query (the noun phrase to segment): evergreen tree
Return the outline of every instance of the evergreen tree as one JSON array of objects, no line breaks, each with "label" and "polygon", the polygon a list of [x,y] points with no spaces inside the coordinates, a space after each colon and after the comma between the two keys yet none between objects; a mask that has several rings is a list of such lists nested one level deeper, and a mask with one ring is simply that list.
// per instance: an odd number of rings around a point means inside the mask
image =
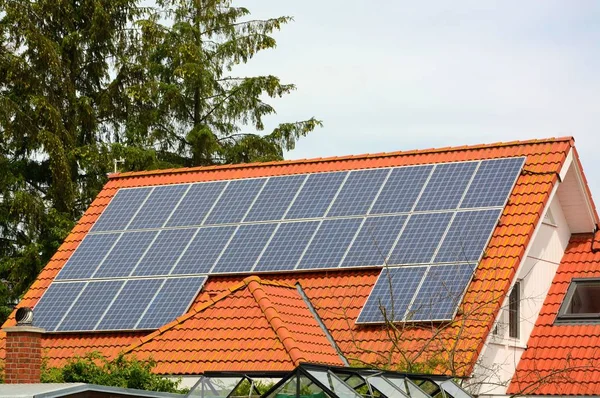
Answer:
[{"label": "evergreen tree", "polygon": [[135,0],[0,0],[0,242],[0,321],[8,314],[9,306],[27,289],[106,181],[106,174],[111,171],[113,159],[126,158],[122,171],[281,159],[284,150],[293,148],[296,141],[321,123],[315,119],[283,124],[265,135],[247,134],[241,129],[247,125],[259,131],[264,130],[263,117],[275,111],[263,98],[282,96],[294,89],[294,85],[282,84],[275,76],[237,77],[231,73],[234,67],[251,59],[258,51],[275,47],[271,33],[291,20],[287,17],[250,21],[248,9],[232,6],[230,1],[206,0],[160,0],[151,8],[139,8]]}]

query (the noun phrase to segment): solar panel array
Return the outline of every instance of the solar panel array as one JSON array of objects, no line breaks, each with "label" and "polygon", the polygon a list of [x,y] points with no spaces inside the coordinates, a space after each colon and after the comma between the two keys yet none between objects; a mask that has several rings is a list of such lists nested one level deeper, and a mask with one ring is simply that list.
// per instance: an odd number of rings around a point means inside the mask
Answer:
[{"label": "solar panel array", "polygon": [[[381,305],[394,307],[394,320],[450,318],[457,307],[454,300],[448,300],[433,313],[424,310],[428,286],[440,288],[432,281],[451,275],[450,290],[463,292],[470,279],[457,276],[478,262],[524,162],[524,158],[505,159],[333,172],[137,188],[120,189],[40,301],[36,308],[36,325],[55,331],[96,330],[131,330],[157,327],[185,312],[208,275],[383,266],[393,266],[392,273],[400,275],[401,282],[392,283],[394,302],[382,303],[380,295],[385,287],[381,277],[361,315],[358,322],[381,322]],[[408,301],[406,279],[413,281],[412,296]],[[178,291],[161,293],[169,286],[178,284]]]}]

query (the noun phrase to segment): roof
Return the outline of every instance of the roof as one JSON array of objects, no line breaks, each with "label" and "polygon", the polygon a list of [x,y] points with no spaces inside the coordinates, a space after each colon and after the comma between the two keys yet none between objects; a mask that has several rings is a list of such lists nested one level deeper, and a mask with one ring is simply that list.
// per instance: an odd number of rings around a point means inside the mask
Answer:
[{"label": "roof", "polygon": [[555,320],[572,278],[581,278],[600,277],[600,251],[598,251],[598,237],[590,235],[573,235],[563,257],[534,328],[527,344],[527,349],[521,358],[515,375],[508,391],[509,394],[544,395],[600,395],[600,324],[554,324]]},{"label": "roof", "polygon": [[[255,177],[422,164],[526,156],[526,163],[509,198],[483,258],[466,293],[458,315],[453,322],[441,325],[405,324],[397,328],[373,325],[356,325],[355,321],[381,270],[351,270],[261,275],[263,289],[272,300],[282,300],[274,307],[282,313],[295,307],[299,296],[278,297],[270,282],[277,282],[292,286],[299,283],[344,355],[352,364],[387,365],[417,361],[426,362],[437,371],[462,375],[469,374],[480,351],[527,246],[574,142],[571,137],[460,147],[330,158],[129,173],[113,175],[26,294],[19,306],[34,306],[112,198],[120,188]],[[210,314],[227,313],[224,304],[252,305],[249,289],[238,287],[244,277],[220,277],[210,276],[203,289],[204,293],[229,294],[220,301],[202,311],[198,310],[203,298],[197,297],[192,315],[188,314],[178,320],[178,324],[143,338],[140,346],[140,333],[81,333],[74,335],[47,334],[43,343],[51,365],[60,363],[66,353],[80,353],[100,342],[98,349],[110,355],[132,344],[129,351],[165,358],[159,362],[160,373],[181,373],[177,357],[189,361],[193,355],[185,352],[188,341],[178,338],[188,326],[206,327],[202,320]],[[305,345],[299,352],[314,355],[307,347],[311,344],[324,344],[323,334],[294,335],[296,343]],[[273,366],[290,367],[293,355],[279,346],[273,352]],[[238,320],[223,321],[221,331],[247,330],[247,319]],[[207,346],[224,347],[222,336],[195,329],[196,335],[205,334]],[[222,371],[240,366],[236,358],[232,356],[218,363]],[[289,312],[285,321],[288,327],[299,319],[299,314]],[[247,361],[246,367],[265,366],[262,361]],[[253,331],[251,343],[262,344]],[[257,321],[265,327],[264,316],[259,314]],[[235,340],[244,337],[239,334],[230,338]],[[14,324],[12,316],[5,326]],[[265,353],[258,347],[253,353]],[[192,372],[202,370],[197,365]]]},{"label": "roof", "polygon": [[45,383],[43,384],[3,384],[2,389],[1,396],[5,397],[20,398],[49,398],[71,396],[72,394],[87,393],[98,393],[93,396],[98,397],[106,396],[109,397],[123,397],[128,396],[165,398],[170,397],[184,397],[180,394],[167,393],[115,387],[104,386],[82,383]]}]

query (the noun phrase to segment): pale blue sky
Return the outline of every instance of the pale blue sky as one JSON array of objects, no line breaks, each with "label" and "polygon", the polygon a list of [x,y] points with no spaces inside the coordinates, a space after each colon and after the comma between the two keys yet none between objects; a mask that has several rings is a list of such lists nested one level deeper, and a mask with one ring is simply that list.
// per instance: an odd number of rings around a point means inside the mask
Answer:
[{"label": "pale blue sky", "polygon": [[276,35],[279,48],[258,54],[249,64],[236,71],[243,74],[272,74],[297,85],[297,92],[273,102],[279,114],[266,120],[268,128],[282,122],[314,116],[324,121],[324,127],[298,142],[297,148],[285,155],[288,159],[402,150],[573,135],[595,198],[600,198],[600,160],[597,154],[600,143],[600,0],[558,1],[403,1],[301,0],[236,0],[234,4],[248,7],[256,18],[291,15],[295,20]]}]

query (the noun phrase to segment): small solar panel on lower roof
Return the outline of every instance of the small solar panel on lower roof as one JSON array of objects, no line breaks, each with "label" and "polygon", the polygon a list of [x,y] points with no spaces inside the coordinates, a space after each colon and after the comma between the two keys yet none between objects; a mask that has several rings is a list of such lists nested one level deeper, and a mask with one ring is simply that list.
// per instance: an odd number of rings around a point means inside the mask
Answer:
[{"label": "small solar panel on lower roof", "polygon": [[436,256],[434,262],[440,263],[447,262],[466,262],[479,261],[481,255],[486,246],[500,215],[501,209],[494,209],[490,210],[458,212],[452,222],[450,227]]},{"label": "small solar panel on lower roof", "polygon": [[142,232],[125,232],[113,248],[113,249],[93,275],[93,278],[121,277],[130,275],[137,263],[142,257],[154,238],[159,233],[156,231],[144,231]]},{"label": "small solar panel on lower roof", "polygon": [[151,245],[132,273],[133,276],[151,276],[166,275],[170,274],[171,270],[190,242],[198,228],[190,228],[188,229],[183,229],[165,230],[159,231],[157,238]]},{"label": "small solar panel on lower roof", "polygon": [[470,181],[478,165],[478,162],[458,162],[456,163],[437,164],[418,201],[415,211],[424,211],[453,209],[457,208]]},{"label": "small solar panel on lower roof", "polygon": [[309,242],[319,225],[319,221],[309,221],[307,222],[293,222],[281,224],[274,234],[267,248],[254,269],[255,272],[268,271],[288,271],[294,269]]},{"label": "small solar panel on lower roof", "polygon": [[166,227],[179,226],[198,226],[202,224],[204,219],[227,184],[226,182],[221,181],[219,182],[209,182],[193,184],[192,185],[167,222]]},{"label": "small solar panel on lower roof", "polygon": [[171,274],[175,275],[196,274],[208,273],[229,241],[236,229],[236,226],[224,226],[220,227],[204,227],[199,229],[198,232],[185,251],[183,255],[176,264]]},{"label": "small solar panel on lower roof", "polygon": [[392,252],[388,261],[389,265],[395,264],[430,263],[436,250],[439,245],[444,234],[453,215],[452,211],[444,213],[433,213],[413,214],[409,219],[395,247]]},{"label": "small solar panel on lower roof", "polygon": [[413,303],[410,308],[406,318],[413,321],[428,320],[451,320],[463,295],[476,267],[476,264],[450,264],[448,265],[441,265],[431,266],[425,277]]},{"label": "small solar panel on lower roof", "polygon": [[409,212],[413,207],[428,178],[434,166],[428,165],[424,166],[404,167],[393,169],[390,175],[369,214],[399,213],[404,212]]},{"label": "small solar panel on lower roof", "polygon": [[233,223],[241,222],[253,202],[267,180],[263,178],[251,179],[230,181],[228,185],[210,212],[203,225]]},{"label": "small solar panel on lower roof", "polygon": [[333,199],[338,191],[348,172],[333,172],[329,173],[309,174],[306,180],[294,202],[286,214],[284,219],[318,218],[323,216],[329,207]]},{"label": "small solar panel on lower roof", "polygon": [[521,157],[513,158],[498,159],[482,161],[466,194],[461,204],[461,208],[488,207],[499,206],[503,206],[514,185],[517,178],[524,164],[525,158]]},{"label": "small solar panel on lower roof", "polygon": [[201,277],[173,278],[168,278],[162,286],[137,325],[135,329],[155,329],[160,327],[180,316],[186,312],[204,284],[207,278],[203,276]]},{"label": "small solar panel on lower roof", "polygon": [[146,309],[159,290],[165,279],[138,279],[126,281],[125,285],[109,308],[96,328],[96,330],[133,330]]},{"label": "small solar panel on lower roof", "polygon": [[74,279],[83,279],[91,277],[120,236],[120,232],[111,234],[87,235],[76,250],[71,256],[56,278],[57,280]]},{"label": "small solar panel on lower roof", "polygon": [[357,320],[357,323],[376,323],[402,321],[415,294],[415,292],[422,280],[428,267],[422,266],[407,267],[384,268],[381,273],[366,302]]},{"label": "small solar panel on lower roof", "polygon": [[161,228],[177,205],[189,187],[186,183],[180,185],[158,186],[154,188],[138,212],[128,226],[127,229]]},{"label": "small solar panel on lower roof", "polygon": [[407,218],[404,214],[399,216],[369,217],[362,226],[359,233],[353,243],[342,264],[342,267],[385,265],[391,249],[404,225]]},{"label": "small solar panel on lower roof", "polygon": [[290,206],[306,177],[306,175],[291,175],[293,176],[275,177],[271,177],[267,182],[246,216],[243,222],[274,220],[280,220]]},{"label": "small solar panel on lower roof", "polygon": [[72,304],[85,286],[86,282],[68,283],[52,283],[34,308],[35,314],[33,322],[34,326],[42,328],[48,331],[54,331]]},{"label": "small solar panel on lower roof", "polygon": [[349,219],[332,219],[323,221],[297,267],[297,269],[314,269],[338,267],[342,259],[359,228],[363,220],[362,218],[351,218]]},{"label": "small solar panel on lower roof", "polygon": [[327,214],[328,217],[338,216],[361,215],[367,214],[391,169],[372,169],[366,170],[351,171]]},{"label": "small solar panel on lower roof", "polygon": [[254,266],[264,248],[271,237],[277,225],[273,223],[267,224],[253,224],[241,225],[236,232],[233,238],[210,273],[235,273],[250,272]]},{"label": "small solar panel on lower roof", "polygon": [[94,330],[96,325],[124,283],[124,280],[114,280],[112,281],[104,281],[88,282],[82,293],[69,311],[56,330],[63,331],[85,331]]},{"label": "small solar panel on lower roof", "polygon": [[99,218],[92,227],[91,232],[118,230],[124,230],[147,197],[152,188],[144,187],[145,188],[125,189],[121,189],[117,192],[108,205],[104,210]]}]

